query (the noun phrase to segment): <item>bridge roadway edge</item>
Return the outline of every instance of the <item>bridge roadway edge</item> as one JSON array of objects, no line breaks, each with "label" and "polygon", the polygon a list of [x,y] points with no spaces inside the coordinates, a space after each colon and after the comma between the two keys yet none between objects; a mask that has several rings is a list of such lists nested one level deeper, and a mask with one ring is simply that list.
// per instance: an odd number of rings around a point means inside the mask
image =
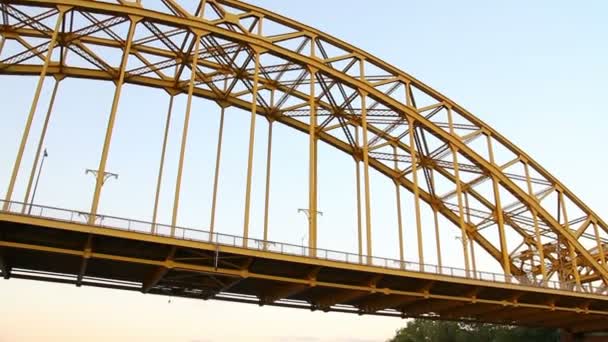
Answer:
[{"label": "bridge roadway edge", "polygon": [[[608,330],[608,297],[560,290],[468,279],[289,255],[266,251],[172,238],[15,214],[0,213],[0,255],[3,277],[9,277],[140,291],[145,293],[203,299],[215,299],[248,303],[319,310],[402,317],[418,317],[453,320],[472,320],[493,323],[563,328],[575,332]],[[54,273],[69,275],[61,277]]]}]

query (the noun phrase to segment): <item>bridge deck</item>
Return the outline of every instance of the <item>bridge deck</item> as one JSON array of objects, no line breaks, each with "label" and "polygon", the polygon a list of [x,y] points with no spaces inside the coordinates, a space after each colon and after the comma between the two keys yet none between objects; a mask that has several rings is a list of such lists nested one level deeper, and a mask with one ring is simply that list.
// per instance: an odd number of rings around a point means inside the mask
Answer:
[{"label": "bridge deck", "polygon": [[429,317],[439,319],[457,319],[522,325],[566,328],[574,332],[608,330],[608,296],[536,286],[466,278],[331,260],[283,253],[268,250],[265,246],[244,248],[235,240],[230,243],[209,243],[109,228],[59,220],[5,212],[0,214],[0,271],[6,279],[10,277],[139,291],[146,293],[204,299],[214,299],[319,310],[406,317]]}]

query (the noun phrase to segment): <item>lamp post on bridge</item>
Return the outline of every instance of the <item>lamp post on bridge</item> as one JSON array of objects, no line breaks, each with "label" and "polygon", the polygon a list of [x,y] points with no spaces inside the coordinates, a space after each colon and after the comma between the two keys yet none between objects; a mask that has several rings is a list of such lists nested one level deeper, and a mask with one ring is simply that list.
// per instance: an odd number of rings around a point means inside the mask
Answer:
[{"label": "lamp post on bridge", "polygon": [[[118,180],[119,175],[115,173],[108,172],[104,172],[101,187],[102,185],[102,188],[106,181],[110,179],[111,178]],[[85,171],[85,175],[91,174],[95,177],[96,181],[98,176],[99,171],[97,170],[90,169],[86,169]],[[94,223],[96,218],[93,218]]]},{"label": "lamp post on bridge", "polygon": [[45,159],[49,156],[47,152],[47,149],[45,147],[43,154],[40,166],[39,168],[32,195],[32,199],[31,199],[28,211],[28,215],[31,214],[32,207],[34,204],[36,193],[40,178],[42,172]]},{"label": "lamp post on bridge", "polygon": [[466,275],[467,277],[471,277],[471,273],[472,271],[472,276],[473,278],[477,278],[476,272],[477,274],[475,263],[475,257],[473,247],[473,240],[469,238],[465,235],[462,236],[455,236],[454,239],[457,240],[461,241],[461,242],[463,246],[463,251],[467,250],[466,249],[466,244],[469,243],[470,245],[471,256],[473,269],[471,271],[468,267],[468,265],[465,265],[465,269]]},{"label": "lamp post on bridge", "polygon": [[[313,213],[315,215],[323,216],[323,212],[318,210],[313,212],[310,209],[300,208],[296,211],[299,213],[303,213],[306,215],[308,223],[309,223],[309,228],[312,223],[312,217]],[[304,236],[306,236],[306,233],[302,238],[302,245],[304,248]],[[310,244],[308,246],[310,249]]]},{"label": "lamp post on bridge", "polygon": [[[108,172],[104,172],[104,176],[103,178],[102,185],[104,185],[107,180],[111,178],[112,178],[118,179],[119,174]],[[85,171],[85,175],[88,174],[92,174],[96,179],[99,171],[98,170],[86,169]]]}]

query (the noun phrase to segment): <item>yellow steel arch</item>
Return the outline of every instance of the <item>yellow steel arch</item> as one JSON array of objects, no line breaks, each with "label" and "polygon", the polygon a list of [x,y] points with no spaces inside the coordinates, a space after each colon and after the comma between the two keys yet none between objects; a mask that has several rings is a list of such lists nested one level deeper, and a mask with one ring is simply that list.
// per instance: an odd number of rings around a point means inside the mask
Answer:
[{"label": "yellow steel arch", "polygon": [[[148,1],[21,0],[4,2],[0,8],[4,15],[18,21],[19,25],[5,25],[0,28],[3,41],[12,40],[22,45],[24,50],[0,61],[0,73],[22,75],[50,75],[115,81],[117,86],[98,177],[102,177],[121,87],[124,82],[165,89],[172,95],[183,93],[215,100],[223,107],[235,106],[285,124],[310,135],[310,210],[316,210],[316,142],[321,140],[353,156],[358,163],[363,162],[366,211],[367,256],[371,256],[371,225],[370,221],[368,167],[374,168],[415,194],[419,257],[423,264],[422,235],[419,201],[427,203],[435,213],[442,214],[462,231],[463,251],[468,271],[470,251],[466,241],[473,240],[498,261],[507,275],[538,277],[545,281],[555,274],[565,284],[581,287],[584,283],[600,281],[608,285],[608,272],[605,263],[603,232],[608,232],[608,225],[562,184],[526,154],[493,129],[452,101],[414,78],[367,53],[319,31],[263,9],[233,0],[199,1],[194,9],[173,0]],[[112,65],[105,56],[93,53],[92,46],[117,48],[124,52],[120,65]],[[88,61],[88,66],[71,64],[69,57],[53,61],[49,52],[55,43],[64,58],[68,52]],[[76,15],[87,18],[91,23],[83,27],[71,27],[65,18]],[[507,229],[516,234],[522,241],[519,247],[507,246]],[[491,226],[499,232],[500,242],[491,242],[482,231]],[[310,225],[310,247],[316,246],[316,221],[312,214]],[[10,202],[22,151],[15,166],[6,200]],[[95,215],[103,181],[99,178],[91,213]],[[28,44],[26,38],[50,39],[49,43],[36,46]],[[128,70],[126,62],[134,58],[142,66]],[[148,29],[148,36],[135,38],[136,28]],[[480,184],[491,181],[491,192],[481,191]],[[114,33],[113,28],[129,23],[129,29]],[[22,10],[22,5],[39,10],[34,15]],[[447,192],[439,193],[440,182],[450,185]],[[551,195],[557,199],[555,207],[546,203]],[[485,138],[482,148],[472,143]],[[53,20],[56,24],[55,30],[45,23]],[[244,233],[246,238],[248,215],[246,211]],[[174,76],[162,71],[175,68]],[[506,197],[515,199],[512,203],[504,204]],[[265,33],[269,25],[275,32]]]}]

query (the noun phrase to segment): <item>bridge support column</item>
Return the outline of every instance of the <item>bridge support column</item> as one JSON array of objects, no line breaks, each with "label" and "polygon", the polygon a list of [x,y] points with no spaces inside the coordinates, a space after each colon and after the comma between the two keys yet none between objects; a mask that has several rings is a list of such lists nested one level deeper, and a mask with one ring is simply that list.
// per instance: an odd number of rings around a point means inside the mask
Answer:
[{"label": "bridge support column", "polygon": [[[367,115],[366,101],[367,93],[360,90],[361,104],[362,130],[363,148],[362,155],[363,153],[364,175],[365,201],[366,233],[367,263],[372,265],[372,234],[371,211],[371,192],[369,176],[369,142],[368,138]],[[363,71],[361,75],[364,75]]]},{"label": "bridge support column", "polygon": [[244,227],[243,230],[243,247],[247,247],[247,243],[249,230],[250,212],[251,192],[253,164],[255,135],[255,128],[257,113],[258,92],[259,84],[260,60],[260,53],[259,48],[253,46],[254,52],[254,59],[255,63],[253,81],[252,107],[251,114],[250,128],[249,145],[246,186],[245,195]]},{"label": "bridge support column", "polygon": [[[578,269],[577,255],[575,252],[574,246],[568,241],[566,241],[571,260],[572,270],[575,279],[576,285],[579,290],[582,289],[581,280],[580,275]],[[570,231],[570,226],[566,206],[564,199],[563,190],[562,192],[560,188],[558,191],[558,198],[562,211],[565,228],[568,231]]]},{"label": "bridge support column", "polygon": [[28,206],[28,202],[30,205],[28,210],[31,211],[31,204],[34,204],[29,202],[30,198],[30,195],[36,172],[42,151],[43,146],[50,119],[54,105],[56,96],[58,89],[59,84],[63,77],[56,77],[56,79],[51,96],[40,137],[35,155],[35,159],[30,172],[30,176],[28,182],[25,195],[23,201],[24,205],[22,209],[22,213],[25,213]]},{"label": "bridge support column", "polygon": [[[469,253],[467,243],[468,238],[467,227],[464,221],[465,212],[464,211],[463,196],[462,185],[460,179],[460,172],[458,160],[458,148],[452,144],[449,145],[453,156],[453,165],[458,205],[459,215],[459,223],[461,230],[461,239],[462,243],[466,275],[470,277],[470,264]],[[454,127],[451,108],[449,106],[447,109],[449,130],[451,135],[455,135]]]},{"label": "bridge support column", "polygon": [[470,264],[468,247],[467,243],[468,237],[464,220],[464,210],[462,188],[460,180],[458,158],[457,156],[458,152],[457,148],[452,145],[451,144],[451,148],[453,156],[453,166],[455,175],[458,206],[459,212],[459,223],[461,230],[461,237],[463,249],[465,268],[466,275],[469,276],[470,268]]},{"label": "bridge support column", "polygon": [[604,248],[604,244],[601,242],[598,228],[597,223],[598,222],[592,222],[596,242],[600,257],[600,261],[602,262],[602,265],[606,266],[606,260]]},{"label": "bridge support column", "polygon": [[96,179],[96,183],[90,212],[88,223],[94,226],[95,222],[102,188],[106,174],[106,165],[112,137],[118,106],[120,100],[122,88],[125,78],[125,73],[135,31],[135,28],[141,17],[131,17],[128,35],[126,41],[126,45],[124,49],[120,66],[119,77],[116,82],[116,86],[110,113],[107,126],[106,133],[99,165]]},{"label": "bridge support column", "polygon": [[267,247],[268,235],[269,213],[270,189],[271,166],[272,146],[273,125],[273,121],[270,119],[268,127],[267,149],[266,164],[266,171],[265,194],[264,219],[263,234],[264,245],[264,249],[268,248]]},{"label": "bridge support column", "polygon": [[[430,205],[433,212],[433,218],[434,222],[436,246],[437,260],[437,265],[440,273],[442,273],[442,256],[440,238],[440,232],[438,214],[437,204],[438,203],[434,202]],[[433,188],[435,185],[434,172],[431,172],[431,184],[433,184]]]},{"label": "bridge support column", "polygon": [[414,194],[415,214],[417,237],[417,244],[420,270],[424,271],[423,237],[421,221],[420,194],[419,189],[418,174],[417,170],[418,164],[421,160],[421,159],[415,149],[415,121],[408,117],[409,145],[412,167],[412,177],[414,185]]},{"label": "bridge support column", "polygon": [[[60,6],[58,15],[52,36],[48,46],[48,51],[45,57],[44,61],[32,102],[20,143],[16,158],[7,190],[3,210],[8,211],[21,164],[23,156],[31,128],[44,82],[57,40],[60,28],[64,18],[64,15],[67,9]],[[2,41],[2,45],[4,45],[5,37]]]},{"label": "bridge support column", "polygon": [[215,226],[215,218],[217,199],[217,195],[219,179],[219,172],[220,168],[222,147],[223,139],[224,121],[225,115],[225,107],[221,106],[220,119],[218,131],[218,137],[215,168],[213,188],[212,199],[211,214],[209,232],[210,230],[210,241],[214,240],[213,239],[213,235]]},{"label": "bridge support column", "polygon": [[156,189],[155,193],[155,197],[152,220],[152,225],[151,230],[152,234],[157,234],[157,228],[156,226],[157,222],[157,217],[160,194],[166,154],[166,149],[168,138],[173,106],[175,95],[171,94],[165,123],[163,141],[161,151],[159,170],[158,172]]},{"label": "bridge support column", "polygon": [[188,96],[184,120],[181,143],[175,190],[172,219],[171,228],[171,236],[175,236],[175,232],[178,218],[181,185],[187,140],[192,103],[194,89],[198,68],[198,60],[200,47],[200,43],[202,32],[195,32],[195,42],[193,51],[193,55],[191,67],[191,75],[188,88]]},{"label": "bridge support column", "polygon": [[[509,255],[509,251],[507,245],[505,232],[503,211],[501,203],[501,199],[499,189],[499,183],[495,176],[491,176],[492,183],[494,196],[495,206],[495,216],[498,226],[503,269],[507,277],[511,276],[511,269],[510,267],[511,263]],[[486,134],[488,152],[490,163],[495,164],[494,153],[493,151],[492,140],[490,136]]]},{"label": "bridge support column", "polygon": [[[356,188],[357,216],[357,225],[358,247],[359,263],[363,263],[362,259],[363,251],[363,246],[362,242],[363,238],[362,226],[361,207],[361,186],[360,163],[360,158],[357,154],[355,157],[355,166]],[[355,126],[355,142],[358,148],[360,146],[359,141],[359,128]]]},{"label": "bridge support column", "polygon": [[[544,248],[541,239],[540,230],[539,226],[537,213],[535,209],[531,207],[530,211],[531,211],[534,224],[534,228],[536,247],[539,254],[541,272],[543,284],[546,284],[548,279],[547,274],[545,263]],[[535,198],[530,175],[529,167],[528,163],[524,161],[524,169],[527,186],[529,195]]]},{"label": "bridge support column", "polygon": [[[394,179],[396,198],[397,217],[398,227],[398,235],[399,251],[401,266],[401,268],[404,268],[404,257],[403,234],[402,212],[401,203],[401,190],[398,181]],[[395,161],[394,167],[396,172],[399,172],[397,157],[397,147],[393,145],[393,150]]]},{"label": "bridge support column", "polygon": [[316,112],[315,89],[316,78],[315,76],[316,70],[313,68],[309,68],[310,78],[310,87],[309,102],[310,112],[309,135],[309,218],[309,244],[308,244],[310,256],[315,258],[316,254],[317,242],[317,219],[318,213],[317,202],[318,198],[317,189],[317,153],[318,147],[317,140],[317,117]]}]

